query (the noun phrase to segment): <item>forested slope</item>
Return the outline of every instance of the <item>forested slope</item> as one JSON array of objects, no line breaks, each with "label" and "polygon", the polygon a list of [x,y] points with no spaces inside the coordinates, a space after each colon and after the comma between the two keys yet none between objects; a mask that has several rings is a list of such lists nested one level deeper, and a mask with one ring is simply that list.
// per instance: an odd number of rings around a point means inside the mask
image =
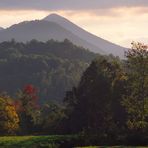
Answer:
[{"label": "forested slope", "polygon": [[82,73],[86,68],[91,60],[100,55],[98,55],[88,51],[81,47],[78,47],[74,45],[69,41],[66,38],[63,42],[59,42],[52,40],[45,43],[33,40],[25,44],[23,43],[18,43],[13,40],[10,42],[4,42],[0,44],[0,92],[7,91],[9,95],[13,95],[14,96],[18,89],[21,89],[24,85],[28,84],[32,84],[36,86],[39,90],[39,95],[42,101],[49,100],[62,100],[64,95],[65,91],[69,89],[73,86],[76,86],[80,78]]}]

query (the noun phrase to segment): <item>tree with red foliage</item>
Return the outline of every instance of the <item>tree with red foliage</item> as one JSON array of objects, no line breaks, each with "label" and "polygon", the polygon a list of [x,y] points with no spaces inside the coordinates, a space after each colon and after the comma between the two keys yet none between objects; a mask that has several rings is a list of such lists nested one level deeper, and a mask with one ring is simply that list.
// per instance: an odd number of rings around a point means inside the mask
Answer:
[{"label": "tree with red foliage", "polygon": [[40,123],[40,108],[38,100],[38,95],[37,97],[38,91],[38,89],[32,85],[30,84],[29,84],[25,86],[22,91],[19,92],[19,99],[20,100],[16,101],[16,105],[18,109],[18,110],[20,113],[21,122],[22,126],[22,127],[25,131],[26,129],[31,132],[32,131],[34,130],[34,127]]},{"label": "tree with red foliage", "polygon": [[27,108],[30,107],[35,110],[38,109],[39,109],[38,99],[37,92],[38,94],[38,89],[33,86],[34,85],[29,84],[27,85],[23,88],[21,100],[22,104],[22,106],[25,111],[29,109]]}]

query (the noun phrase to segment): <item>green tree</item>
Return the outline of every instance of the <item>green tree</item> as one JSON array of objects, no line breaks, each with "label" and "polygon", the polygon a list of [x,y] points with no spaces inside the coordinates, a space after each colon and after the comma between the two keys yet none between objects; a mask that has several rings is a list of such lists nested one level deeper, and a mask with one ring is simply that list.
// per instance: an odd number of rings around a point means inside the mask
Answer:
[{"label": "green tree", "polygon": [[62,122],[63,118],[65,118],[64,110],[63,106],[56,103],[51,102],[47,104],[45,104],[43,105],[41,111],[41,116],[42,120],[41,124],[42,132],[48,134],[46,133],[55,134],[61,134],[63,131],[63,127]]},{"label": "green tree", "polygon": [[147,128],[148,130],[148,53],[147,46],[144,45],[144,44],[133,42],[132,44],[132,48],[127,52],[126,53],[127,60],[126,64],[127,70],[127,74],[128,82],[126,95],[124,95],[123,100],[123,105],[125,108],[128,114],[128,116],[127,125],[130,130],[137,131],[146,131]]},{"label": "green tree", "polygon": [[74,132],[79,132],[84,130],[93,135],[105,136],[113,136],[115,133],[117,128],[116,128],[120,123],[120,130],[121,128],[121,123],[122,121],[119,122],[120,119],[123,118],[123,108],[120,103],[121,101],[122,95],[124,88],[125,76],[120,65],[117,61],[112,61],[110,62],[103,57],[98,59],[94,60],[84,73],[79,84],[77,88],[73,88],[73,90],[67,92],[65,99],[66,104],[68,109],[67,113],[68,115],[68,119],[69,123],[71,126],[69,130],[71,130]]}]

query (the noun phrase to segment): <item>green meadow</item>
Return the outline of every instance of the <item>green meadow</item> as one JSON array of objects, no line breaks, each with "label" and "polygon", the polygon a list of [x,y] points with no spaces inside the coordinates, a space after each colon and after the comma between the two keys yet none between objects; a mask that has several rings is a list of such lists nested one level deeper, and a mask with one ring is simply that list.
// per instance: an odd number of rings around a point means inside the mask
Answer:
[{"label": "green meadow", "polygon": [[131,146],[94,146],[80,147],[78,146],[80,141],[79,142],[79,138],[76,136],[72,136],[66,135],[68,136],[51,135],[53,136],[8,136],[0,137],[0,148],[74,148],[72,147],[79,148],[146,148],[146,145],[145,147],[139,146],[141,147]]},{"label": "green meadow", "polygon": [[13,136],[7,137],[8,136],[4,137],[0,137],[0,148],[50,148],[69,147],[73,146],[73,142],[75,142],[76,137],[74,136]]}]

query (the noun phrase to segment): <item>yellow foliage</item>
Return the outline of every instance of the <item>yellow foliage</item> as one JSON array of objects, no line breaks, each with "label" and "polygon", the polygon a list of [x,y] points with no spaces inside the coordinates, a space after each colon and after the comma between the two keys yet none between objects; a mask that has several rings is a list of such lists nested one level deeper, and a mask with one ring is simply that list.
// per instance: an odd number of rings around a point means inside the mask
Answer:
[{"label": "yellow foliage", "polygon": [[19,118],[15,108],[9,101],[8,99],[0,98],[0,129],[1,133],[6,134],[11,134],[15,132],[19,127]]}]

